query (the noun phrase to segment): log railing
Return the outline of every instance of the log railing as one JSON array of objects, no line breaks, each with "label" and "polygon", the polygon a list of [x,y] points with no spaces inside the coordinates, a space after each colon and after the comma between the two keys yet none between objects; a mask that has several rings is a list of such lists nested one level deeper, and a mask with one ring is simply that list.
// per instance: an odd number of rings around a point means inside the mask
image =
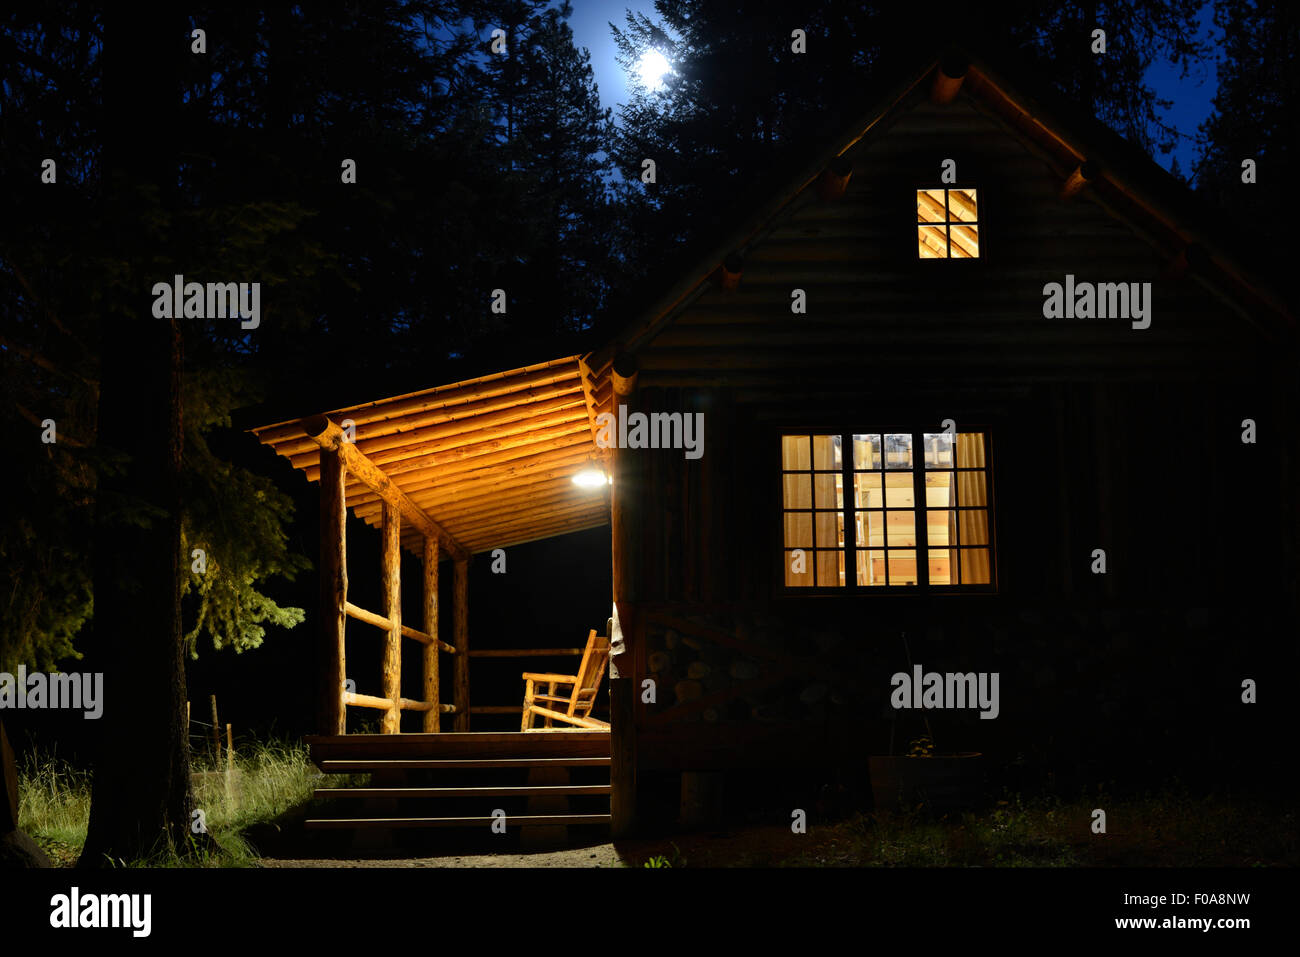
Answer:
[{"label": "log railing", "polygon": [[[349,602],[345,602],[345,611],[348,616],[386,630],[392,628],[389,619],[361,608]],[[406,625],[401,625],[400,629],[403,637],[411,638],[423,644],[436,643],[440,650],[450,654],[455,654],[455,647],[428,634]],[[472,655],[481,654],[473,651]]]},{"label": "log railing", "polygon": [[[303,430],[320,445],[321,524],[321,693],[318,722],[323,734],[346,734],[346,707],[353,706],[382,710],[381,732],[399,733],[402,710],[424,712],[423,731],[441,732],[441,714],[455,714],[455,729],[468,731],[470,714],[467,651],[468,552],[439,525],[427,516],[376,466],[349,442],[338,425],[321,416],[302,420]],[[369,611],[347,601],[346,522],[345,484],[348,473],[380,497],[384,505],[381,518],[381,574],[383,614]],[[382,669],[383,695],[377,696],[347,690],[345,634],[348,617],[381,629],[386,635]],[[400,540],[403,517],[423,535],[423,631],[401,622]],[[439,639],[438,587],[440,547],[455,560],[454,645]],[[423,644],[423,700],[401,697],[401,639],[405,637]],[[439,700],[441,653],[456,655],[454,702],[446,705]]]}]

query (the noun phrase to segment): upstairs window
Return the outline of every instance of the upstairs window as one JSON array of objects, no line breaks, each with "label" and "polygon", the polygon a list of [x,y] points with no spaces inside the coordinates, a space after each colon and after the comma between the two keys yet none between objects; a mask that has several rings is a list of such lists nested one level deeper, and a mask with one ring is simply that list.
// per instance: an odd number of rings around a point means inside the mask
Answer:
[{"label": "upstairs window", "polygon": [[932,188],[917,190],[918,252],[920,258],[979,258],[979,251],[977,189]]},{"label": "upstairs window", "polygon": [[787,587],[843,588],[868,590],[902,588],[991,588],[995,583],[987,436],[984,432],[934,433],[883,430],[871,433],[782,435],[783,541],[784,583]]}]

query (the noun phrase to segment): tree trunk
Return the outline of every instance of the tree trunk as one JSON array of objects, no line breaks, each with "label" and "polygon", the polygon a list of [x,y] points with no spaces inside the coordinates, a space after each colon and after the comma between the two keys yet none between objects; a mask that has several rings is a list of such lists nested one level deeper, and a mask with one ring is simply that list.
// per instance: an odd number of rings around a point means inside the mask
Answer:
[{"label": "tree trunk", "polygon": [[[80,864],[91,867],[144,857],[171,844],[181,849],[190,834],[190,790],[180,592],[181,344],[178,323],[151,317],[152,282],[166,279],[150,261],[166,245],[146,224],[174,195],[180,57],[189,54],[185,19],[166,9],[105,10],[103,94],[103,239],[106,258],[125,260],[121,282],[106,286],[100,317],[102,338],[98,435],[100,451],[120,459],[100,470],[94,543],[94,654],[104,675],[105,712],[100,722],[88,835]],[[123,519],[147,509],[147,528]]]}]

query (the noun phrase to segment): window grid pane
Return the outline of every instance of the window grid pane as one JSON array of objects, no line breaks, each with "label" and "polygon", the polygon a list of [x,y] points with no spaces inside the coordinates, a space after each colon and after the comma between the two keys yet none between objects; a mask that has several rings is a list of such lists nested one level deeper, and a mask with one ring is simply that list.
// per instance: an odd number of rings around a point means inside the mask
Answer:
[{"label": "window grid pane", "polygon": [[[986,585],[992,582],[985,433],[957,433],[949,467],[932,469],[926,476],[927,506],[926,530],[931,552],[930,566],[933,584]],[[941,567],[946,557],[947,568]]]},{"label": "window grid pane", "polygon": [[918,258],[979,258],[978,198],[976,189],[927,188],[916,191],[918,234]]},{"label": "window grid pane", "polygon": [[799,587],[844,585],[844,539],[843,436],[836,434],[782,435],[784,576],[787,586]]},{"label": "window grid pane", "polygon": [[[786,584],[792,586],[908,587],[924,581],[937,586],[987,585],[992,583],[992,551],[984,433],[868,433],[783,436]],[[845,514],[854,515],[854,552],[852,582],[847,578]],[[804,551],[799,573],[793,570],[796,548]],[[846,502],[844,480],[851,475],[853,494]],[[925,501],[918,504],[915,495],[924,490]],[[851,460],[845,463],[845,449],[852,449]],[[919,461],[922,475],[914,475]]]}]

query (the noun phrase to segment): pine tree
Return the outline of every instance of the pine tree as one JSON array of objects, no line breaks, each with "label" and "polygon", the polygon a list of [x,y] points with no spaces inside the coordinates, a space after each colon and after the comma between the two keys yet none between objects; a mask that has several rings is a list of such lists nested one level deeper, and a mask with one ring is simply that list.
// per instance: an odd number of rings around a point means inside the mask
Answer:
[{"label": "pine tree", "polygon": [[[1214,6],[1214,23],[1224,33],[1218,61],[1219,85],[1210,117],[1200,126],[1194,178],[1198,193],[1217,203],[1248,242],[1257,267],[1279,280],[1292,251],[1286,218],[1275,215],[1290,193],[1300,131],[1300,11],[1292,4],[1262,0],[1256,3],[1217,2]],[[1244,182],[1246,160],[1253,161],[1252,183]]]},{"label": "pine tree", "polygon": [[[176,14],[154,7],[139,22],[110,11],[104,23],[103,206],[96,241],[113,247],[102,255],[120,257],[121,269],[104,294],[97,443],[121,457],[121,466],[102,470],[97,480],[93,562],[97,667],[113,697],[96,729],[99,736],[86,841],[78,863],[92,868],[147,857],[167,847],[187,847],[191,803],[185,673],[182,653],[180,576],[182,432],[181,346],[178,322],[152,318],[145,295],[154,240],[166,235],[168,215],[175,202],[176,145],[152,143],[151,124],[174,121],[180,95],[181,32]],[[146,525],[124,522],[120,503],[134,502],[149,515]]]},{"label": "pine tree", "polygon": [[[490,0],[470,5],[483,49],[473,71],[477,101],[490,123],[495,150],[499,221],[481,223],[481,238],[486,239],[475,275],[485,288],[505,288],[509,303],[508,313],[481,326],[479,345],[488,346],[501,362],[527,362],[541,350],[555,351],[569,347],[555,341],[588,327],[604,300],[614,251],[601,235],[611,220],[606,184],[611,169],[608,153],[613,137],[612,112],[602,109],[586,51],[577,49],[567,19],[572,14],[568,3],[552,9],[542,0]],[[493,52],[489,38],[498,29],[506,31],[504,51]],[[498,225],[507,228],[497,237]]]},{"label": "pine tree", "polygon": [[602,227],[610,219],[605,185],[611,169],[607,153],[613,139],[612,110],[602,110],[587,52],[575,49],[572,31],[564,20],[571,12],[568,6],[548,10],[529,22],[529,34],[521,52],[525,91],[516,131],[523,172],[530,176],[528,203],[539,222],[540,236],[520,279],[520,287],[538,321],[528,332],[531,340],[584,329],[602,304],[606,279],[612,266],[610,248],[601,241]]},{"label": "pine tree", "polygon": [[[102,23],[92,6],[58,11],[35,11],[0,32],[11,52],[0,69],[8,95],[0,151],[5,182],[30,184],[5,191],[4,231],[0,233],[0,388],[14,414],[0,418],[0,430],[14,453],[13,470],[27,490],[21,507],[8,510],[0,521],[4,590],[0,618],[0,669],[12,671],[21,663],[51,671],[94,649],[86,626],[92,619],[91,537],[99,476],[120,473],[128,458],[100,441],[101,341],[122,319],[109,319],[128,269],[117,228],[100,209],[104,173],[99,147],[104,131],[91,94],[102,72]],[[302,619],[302,610],[282,607],[261,590],[276,574],[289,578],[309,564],[285,547],[290,503],[268,480],[213,455],[208,437],[229,424],[230,411],[255,396],[255,385],[240,360],[247,348],[225,323],[187,322],[184,435],[182,528],[185,542],[203,542],[215,559],[202,579],[183,568],[183,587],[195,590],[184,615],[192,654],[203,644],[240,650],[260,642],[263,622],[287,627]],[[132,272],[130,295],[148,301],[140,290],[197,262],[221,263],[234,274],[254,275],[268,260],[268,246],[295,226],[295,212],[273,203],[202,206],[179,195],[169,215],[173,240],[159,242],[162,214],[143,204],[151,266],[147,276]],[[116,514],[128,527],[145,528],[158,516],[136,496],[115,501]],[[288,269],[303,275],[323,258],[318,252],[282,243],[275,252]],[[57,185],[43,185],[31,174],[43,154],[59,158]],[[41,442],[44,420],[54,420],[56,442]],[[49,103],[48,91],[56,79],[65,102]],[[200,180],[190,168],[186,181]]]}]

